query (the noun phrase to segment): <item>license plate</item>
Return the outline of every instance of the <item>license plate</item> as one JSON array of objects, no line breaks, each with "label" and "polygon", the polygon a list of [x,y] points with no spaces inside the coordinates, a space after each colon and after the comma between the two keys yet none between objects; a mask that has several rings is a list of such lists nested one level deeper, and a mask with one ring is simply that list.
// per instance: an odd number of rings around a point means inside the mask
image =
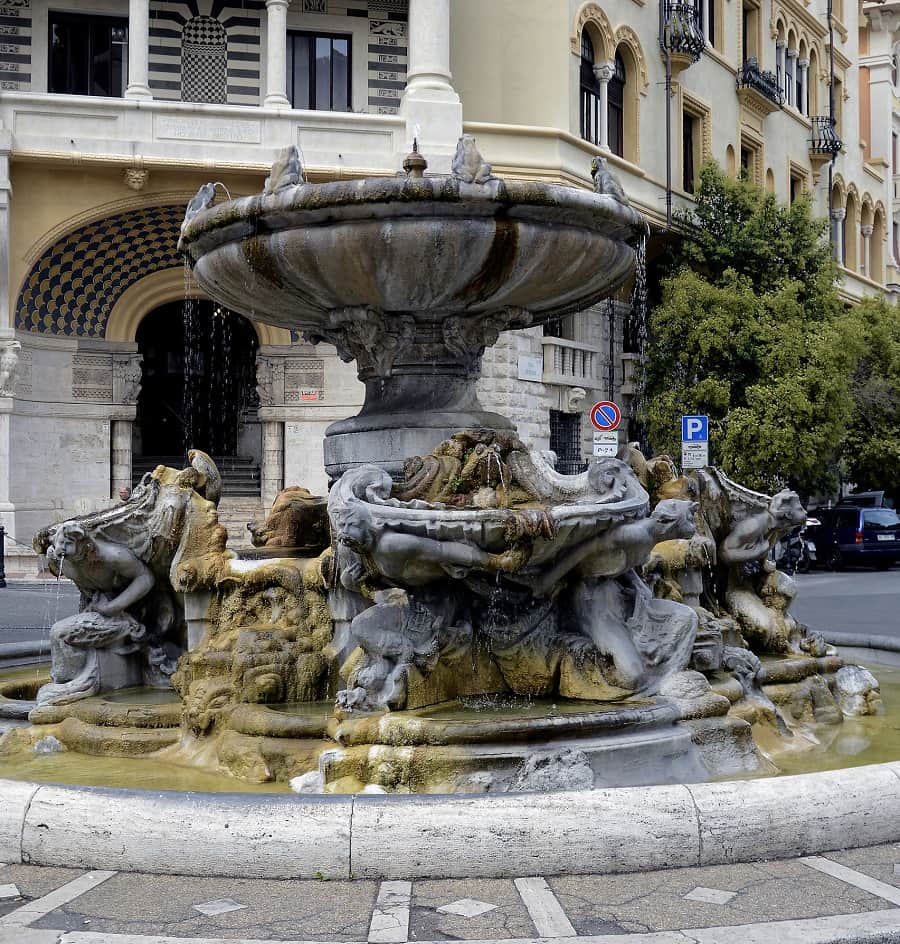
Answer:
[{"label": "license plate", "polygon": [[878,534],[876,538],[880,541],[893,541],[896,539],[894,533],[889,533],[887,534]]}]

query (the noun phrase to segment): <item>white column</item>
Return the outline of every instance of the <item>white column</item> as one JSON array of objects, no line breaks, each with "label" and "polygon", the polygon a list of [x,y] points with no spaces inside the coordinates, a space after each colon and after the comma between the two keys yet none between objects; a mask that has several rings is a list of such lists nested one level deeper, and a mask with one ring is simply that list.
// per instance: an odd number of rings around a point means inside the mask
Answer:
[{"label": "white column", "polygon": [[776,42],[776,71],[782,92],[784,91],[785,76],[786,68],[786,43],[783,39]]},{"label": "white column", "polygon": [[833,230],[833,235],[834,257],[839,263],[843,264],[844,253],[843,240],[843,224],[846,214],[846,208],[839,207],[833,209],[831,215]]},{"label": "white column", "polygon": [[600,90],[599,119],[599,146],[604,149],[609,149],[608,134],[608,84],[614,73],[614,65],[609,63],[594,66],[594,74],[598,81]]},{"label": "white column", "polygon": [[429,163],[430,171],[448,171],[450,161],[462,132],[462,104],[451,83],[450,60],[450,0],[409,0],[408,66],[407,83],[399,108],[406,121],[407,147],[411,146],[413,137],[418,137],[420,151]]},{"label": "white column", "polygon": [[149,67],[148,63],[149,51],[149,0],[129,0],[128,66],[128,85],[124,94],[124,98],[137,99],[149,99],[153,97],[148,82]]},{"label": "white column", "polygon": [[[6,353],[8,358],[17,353],[14,330],[14,314],[9,297],[11,288],[9,263],[10,221],[9,207],[11,192],[9,169],[9,158],[11,151],[11,133],[0,124],[0,356]],[[0,393],[0,524],[4,525],[10,535],[15,535],[15,507],[12,501],[10,477],[11,471],[11,416],[13,409],[13,398],[3,393],[12,393],[14,377],[11,372],[5,383],[6,390]]]},{"label": "white column", "polygon": [[800,59],[797,64],[799,69],[800,85],[800,100],[797,104],[798,110],[804,115],[809,115],[808,101],[809,59]]},{"label": "white column", "polygon": [[287,15],[289,0],[266,0],[267,20],[266,94],[263,103],[265,107],[276,108],[291,108],[290,103],[286,95],[286,54],[287,32]]},{"label": "white column", "polygon": [[133,422],[129,420],[115,420],[111,420],[111,498],[116,499],[121,497],[119,493],[122,488],[131,488],[132,480],[132,430]]},{"label": "white column", "polygon": [[799,110],[800,106],[796,99],[796,84],[797,62],[799,54],[797,49],[788,49],[786,52],[787,59],[785,73],[786,99],[788,104],[792,104]]},{"label": "white column", "polygon": [[863,239],[863,272],[867,277],[872,278],[871,269],[871,239],[875,227],[871,224],[866,224],[862,226],[860,231]]},{"label": "white column", "polygon": [[261,498],[264,506],[268,511],[278,494],[284,487],[284,423],[280,421],[262,421],[262,445]]}]

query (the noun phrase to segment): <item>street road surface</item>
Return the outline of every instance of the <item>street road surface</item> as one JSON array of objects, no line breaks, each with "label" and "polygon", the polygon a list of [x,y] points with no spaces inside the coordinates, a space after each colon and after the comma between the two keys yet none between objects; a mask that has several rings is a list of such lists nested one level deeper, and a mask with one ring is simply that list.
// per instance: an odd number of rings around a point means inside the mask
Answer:
[{"label": "street road surface", "polygon": [[861,568],[833,573],[817,569],[806,575],[796,575],[798,594],[791,611],[795,617],[815,630],[827,632],[832,631],[900,637],[900,570],[896,567],[889,572],[877,572]]}]

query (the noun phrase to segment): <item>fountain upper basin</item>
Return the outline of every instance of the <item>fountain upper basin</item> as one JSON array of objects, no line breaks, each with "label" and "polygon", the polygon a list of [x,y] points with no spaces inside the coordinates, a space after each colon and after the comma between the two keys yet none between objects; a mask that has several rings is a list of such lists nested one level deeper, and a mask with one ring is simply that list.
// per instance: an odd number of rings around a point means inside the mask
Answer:
[{"label": "fountain upper basin", "polygon": [[509,318],[505,327],[515,327],[584,308],[607,296],[632,272],[634,256],[628,241],[643,224],[639,213],[609,196],[535,182],[491,180],[484,184],[469,184],[455,177],[369,179],[319,184],[304,183],[276,192],[233,200],[196,213],[186,219],[179,247],[193,259],[196,279],[213,297],[246,316],[288,328],[327,327],[329,311],[366,305],[388,313],[410,313],[423,322],[439,322],[453,315],[487,314],[510,307],[528,310]]}]

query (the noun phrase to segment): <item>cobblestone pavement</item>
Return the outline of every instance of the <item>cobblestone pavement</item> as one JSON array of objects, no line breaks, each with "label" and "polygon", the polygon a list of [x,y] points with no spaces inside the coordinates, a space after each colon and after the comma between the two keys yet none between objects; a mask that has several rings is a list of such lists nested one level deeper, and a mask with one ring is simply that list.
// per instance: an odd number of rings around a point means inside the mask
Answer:
[{"label": "cobblestone pavement", "polygon": [[452,941],[515,944],[801,944],[900,942],[900,843],[800,859],[622,875],[473,880],[359,881],[273,881],[172,876],[13,865],[0,866],[0,944],[219,944],[305,942],[392,944]]}]

